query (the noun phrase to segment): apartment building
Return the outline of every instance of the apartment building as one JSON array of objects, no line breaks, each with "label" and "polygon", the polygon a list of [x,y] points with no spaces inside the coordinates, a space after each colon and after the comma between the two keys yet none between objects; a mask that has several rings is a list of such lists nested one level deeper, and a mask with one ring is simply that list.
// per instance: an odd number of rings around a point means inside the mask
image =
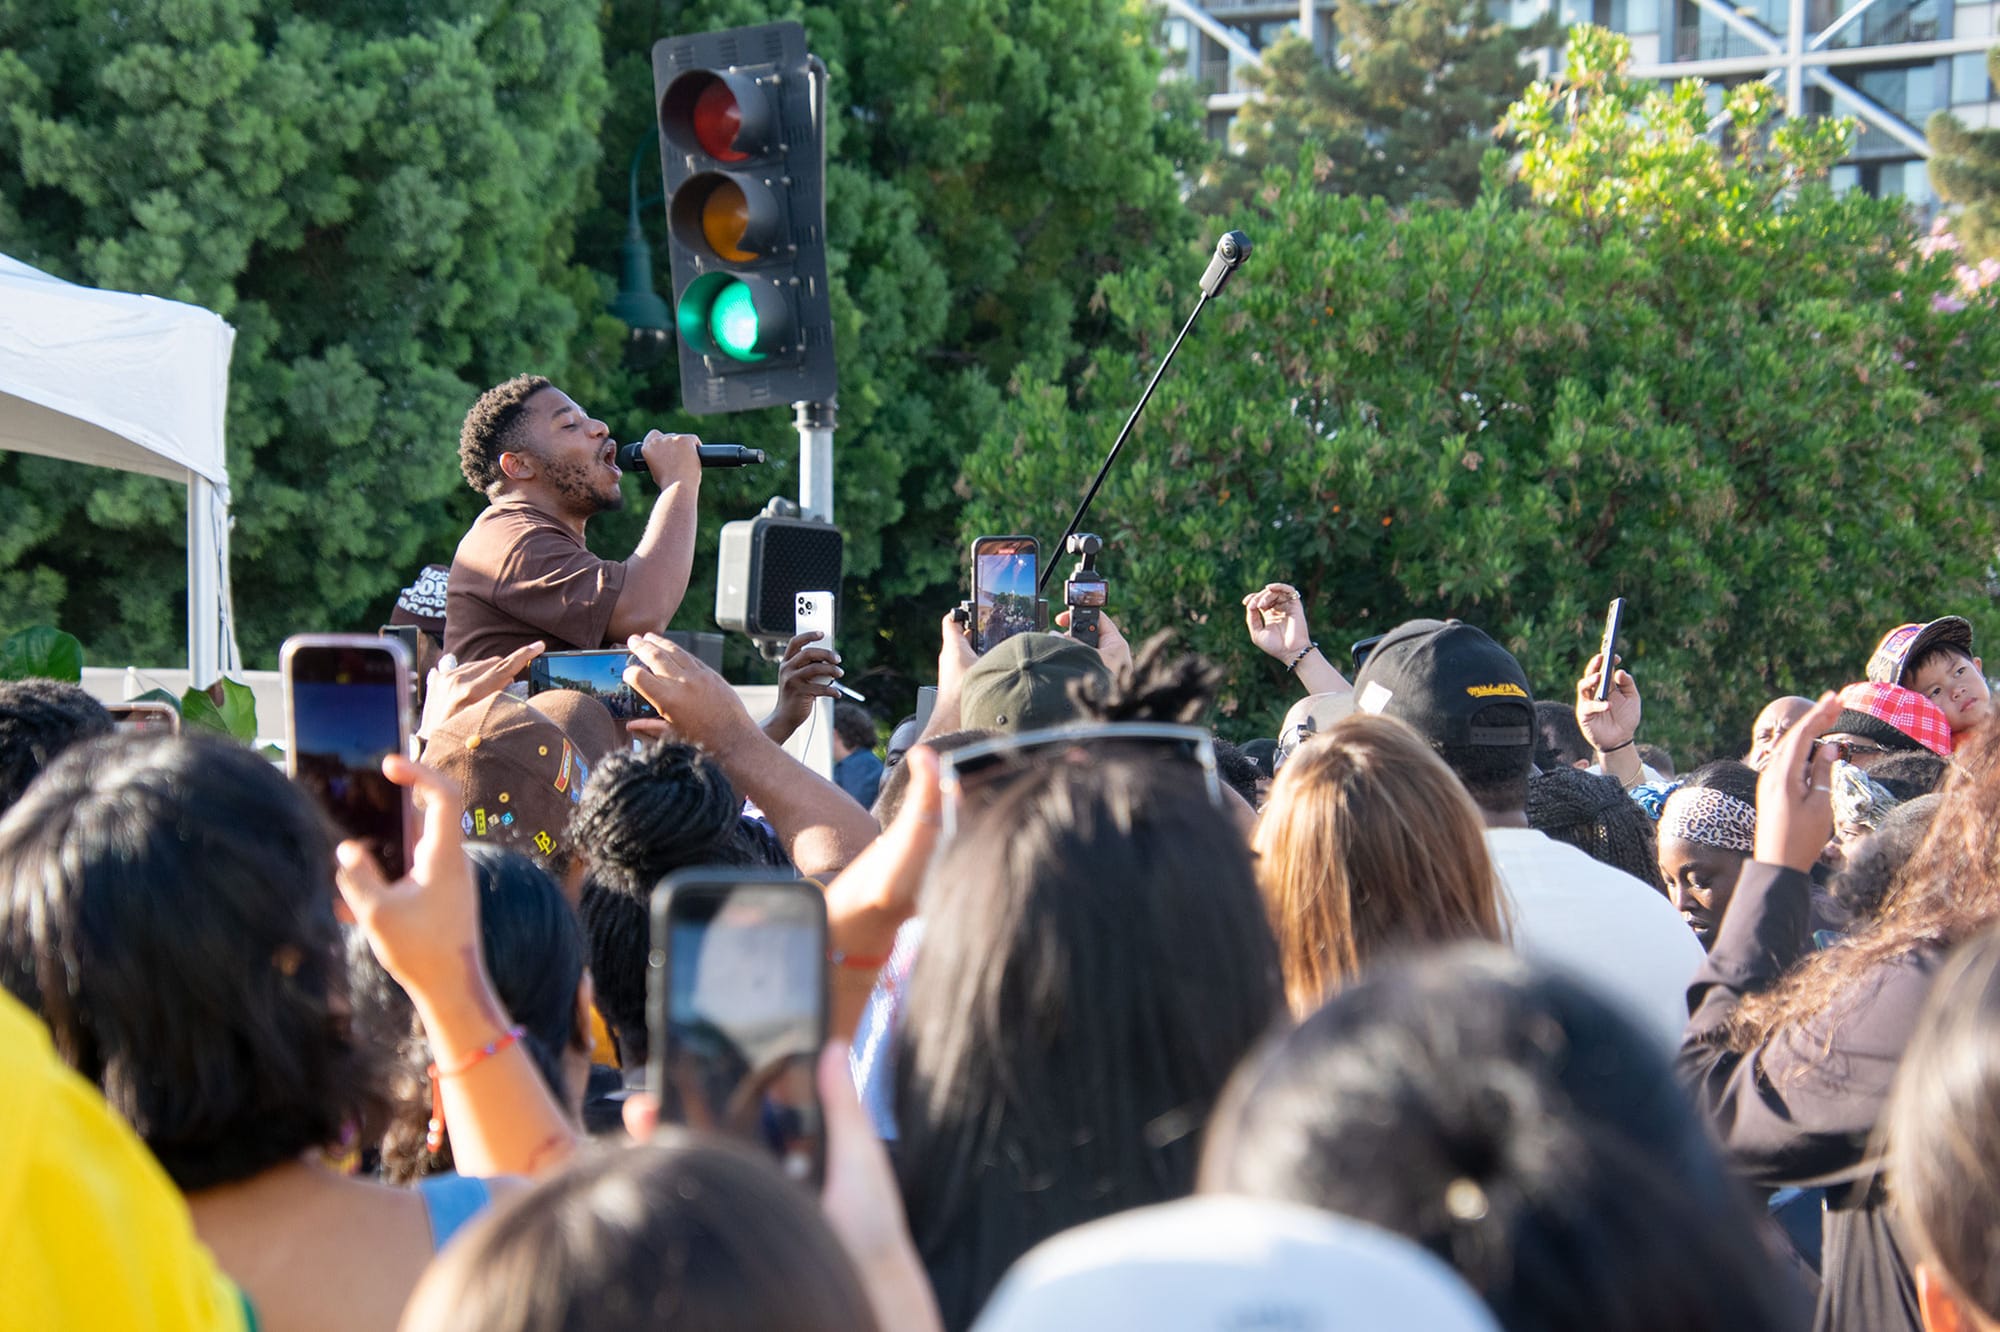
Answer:
[{"label": "apartment building", "polygon": [[[1854,151],[1834,172],[1834,187],[1907,198],[1922,208],[1935,203],[1927,171],[1924,125],[1933,112],[1947,108],[1972,128],[2000,127],[2000,105],[1986,73],[1985,51],[1994,42],[2000,3],[1957,3],[1951,0],[1588,0],[1489,0],[1508,21],[1525,25],[1554,6],[1565,25],[1590,21],[1627,34],[1633,43],[1635,75],[1667,81],[1693,76],[1710,82],[1719,105],[1721,88],[1761,78],[1780,88],[1790,115],[1853,115],[1863,127]],[[1174,74],[1195,80],[1206,92],[1212,134],[1221,137],[1249,91],[1242,75],[1286,31],[1310,32],[1317,48],[1330,52],[1337,41],[1331,0],[1163,0],[1163,35]]]}]

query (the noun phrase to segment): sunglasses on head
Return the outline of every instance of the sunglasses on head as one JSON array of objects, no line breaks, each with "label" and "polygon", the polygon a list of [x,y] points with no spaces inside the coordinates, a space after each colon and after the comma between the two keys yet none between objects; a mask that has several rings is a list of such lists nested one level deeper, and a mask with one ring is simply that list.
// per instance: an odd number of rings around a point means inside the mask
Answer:
[{"label": "sunglasses on head", "polygon": [[956,832],[959,806],[967,798],[996,789],[1015,776],[1066,757],[1081,763],[1108,748],[1129,747],[1191,762],[1201,774],[1210,803],[1221,809],[1223,797],[1212,736],[1200,727],[1165,723],[1104,723],[1045,728],[992,739],[949,752],[941,757],[939,780],[943,801],[943,826],[947,837]]}]

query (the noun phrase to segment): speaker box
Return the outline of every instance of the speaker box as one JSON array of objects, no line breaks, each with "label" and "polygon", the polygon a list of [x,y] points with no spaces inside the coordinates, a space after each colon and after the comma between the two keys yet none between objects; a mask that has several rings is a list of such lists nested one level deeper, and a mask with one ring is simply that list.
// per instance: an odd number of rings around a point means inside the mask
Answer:
[{"label": "speaker box", "polygon": [[725,524],[720,532],[715,617],[721,627],[764,640],[788,640],[795,631],[795,597],[798,592],[830,590],[838,596],[841,584],[844,542],[840,529],[830,524],[808,519],[766,515]]},{"label": "speaker box", "polygon": [[719,674],[723,672],[723,665],[725,638],[722,634],[674,630],[667,630],[663,635],[667,640],[692,653],[705,665]]}]

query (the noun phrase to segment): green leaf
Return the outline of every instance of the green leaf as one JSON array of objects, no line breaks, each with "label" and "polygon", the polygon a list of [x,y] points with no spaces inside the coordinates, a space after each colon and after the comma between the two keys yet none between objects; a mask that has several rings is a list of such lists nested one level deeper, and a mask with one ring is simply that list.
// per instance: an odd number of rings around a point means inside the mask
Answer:
[{"label": "green leaf", "polygon": [[128,701],[135,702],[158,702],[167,704],[172,707],[178,712],[182,706],[180,698],[163,688],[155,687]]},{"label": "green leaf", "polygon": [[205,691],[191,687],[183,694],[180,703],[184,729],[207,730],[227,735],[232,734],[222,712]]},{"label": "green leaf", "polygon": [[220,683],[224,698],[219,711],[225,727],[230,735],[246,743],[254,742],[259,734],[255,695],[249,686],[224,676]]},{"label": "green leaf", "polygon": [[42,625],[23,629],[0,641],[0,679],[15,680],[31,678],[43,678],[69,682],[80,682],[84,658],[81,642],[70,634],[50,626]]}]

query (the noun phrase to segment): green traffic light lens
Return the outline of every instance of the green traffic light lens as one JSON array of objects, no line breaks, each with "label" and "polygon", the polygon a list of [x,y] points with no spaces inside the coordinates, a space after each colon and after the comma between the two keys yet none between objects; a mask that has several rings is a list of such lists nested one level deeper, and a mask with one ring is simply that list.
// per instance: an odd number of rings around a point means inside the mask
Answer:
[{"label": "green traffic light lens", "polygon": [[760,313],[758,292],[750,284],[757,279],[746,280],[726,273],[710,272],[697,277],[683,292],[675,317],[683,343],[703,356],[719,357],[742,364],[758,364],[768,359],[770,345],[786,337],[782,314],[768,304]]},{"label": "green traffic light lens", "polygon": [[732,281],[716,295],[709,313],[709,327],[716,344],[723,353],[737,360],[758,361],[765,359],[763,353],[756,350],[759,337],[759,320],[753,296],[748,286],[740,281]]}]

